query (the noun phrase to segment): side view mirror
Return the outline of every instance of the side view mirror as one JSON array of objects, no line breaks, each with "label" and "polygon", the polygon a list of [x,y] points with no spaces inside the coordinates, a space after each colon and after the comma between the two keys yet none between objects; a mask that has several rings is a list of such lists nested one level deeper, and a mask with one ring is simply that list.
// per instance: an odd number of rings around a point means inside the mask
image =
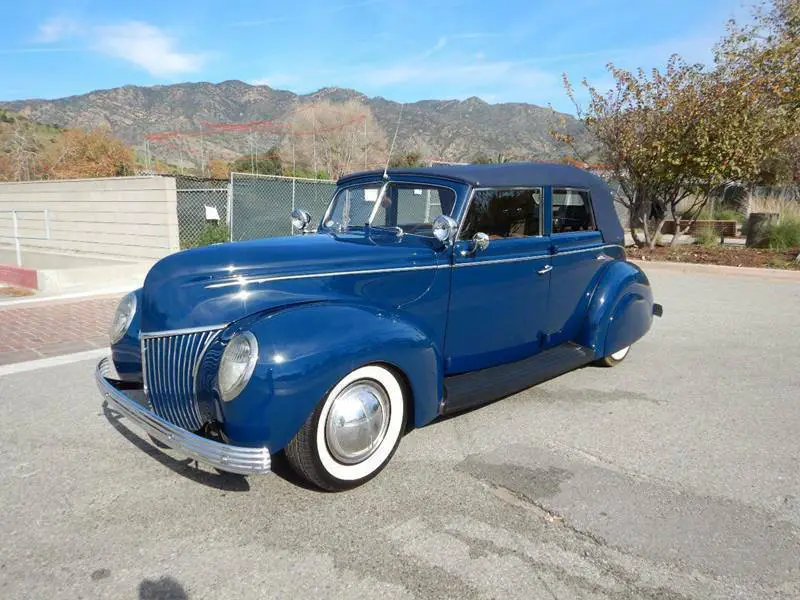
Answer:
[{"label": "side view mirror", "polygon": [[477,232],[472,238],[470,246],[468,250],[462,251],[462,256],[470,256],[475,255],[479,251],[483,251],[489,246],[490,240],[489,236],[485,233],[481,232]]},{"label": "side view mirror", "polygon": [[306,233],[309,225],[311,221],[311,215],[307,212],[303,210],[299,209],[294,209],[291,214],[291,219],[293,227],[298,230],[302,233]]},{"label": "side view mirror", "polygon": [[482,251],[486,249],[490,245],[490,240],[489,236],[485,233],[481,232],[477,232],[472,239],[472,252]]},{"label": "side view mirror", "polygon": [[444,215],[439,215],[434,221],[432,227],[434,237],[445,245],[448,245],[452,243],[457,233],[458,226],[455,220],[448,216]]}]

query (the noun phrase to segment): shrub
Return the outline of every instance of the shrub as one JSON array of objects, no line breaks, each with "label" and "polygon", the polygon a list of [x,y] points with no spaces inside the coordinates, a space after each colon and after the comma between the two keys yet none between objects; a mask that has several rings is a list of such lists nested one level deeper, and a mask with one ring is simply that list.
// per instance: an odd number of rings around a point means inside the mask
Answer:
[{"label": "shrub", "polygon": [[705,247],[714,247],[719,245],[721,240],[720,234],[714,227],[703,227],[698,229],[695,235],[695,241],[696,243]]},{"label": "shrub", "polygon": [[729,209],[725,209],[721,210],[717,210],[714,217],[718,220],[734,220],[740,223],[744,221],[743,215],[737,211]]},{"label": "shrub", "polygon": [[189,248],[200,247],[220,243],[225,243],[230,241],[230,232],[227,226],[223,224],[211,223],[207,223],[198,235],[196,239],[185,244],[185,248]]},{"label": "shrub", "polygon": [[800,247],[800,219],[792,217],[787,218],[782,218],[778,223],[771,226],[768,231],[768,242],[769,248],[777,250],[787,250]]}]

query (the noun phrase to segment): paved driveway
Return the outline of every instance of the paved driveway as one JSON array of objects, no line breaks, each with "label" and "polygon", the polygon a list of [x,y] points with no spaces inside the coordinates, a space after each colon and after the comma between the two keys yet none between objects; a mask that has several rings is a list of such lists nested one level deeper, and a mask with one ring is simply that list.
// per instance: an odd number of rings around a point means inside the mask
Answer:
[{"label": "paved driveway", "polygon": [[22,362],[105,347],[108,343],[108,329],[121,295],[114,295],[68,300],[33,300],[0,305],[0,365]]},{"label": "paved driveway", "polygon": [[363,488],[342,495],[323,494],[299,486],[279,462],[279,476],[248,479],[197,470],[141,441],[102,409],[87,361],[0,378],[0,457],[0,504],[3,510],[3,534],[0,543],[0,598],[286,598],[291,597],[364,598],[799,598],[800,589],[800,280],[713,275],[659,267],[649,270],[656,294],[666,314],[618,369],[585,368],[495,404],[409,434],[385,473]]}]

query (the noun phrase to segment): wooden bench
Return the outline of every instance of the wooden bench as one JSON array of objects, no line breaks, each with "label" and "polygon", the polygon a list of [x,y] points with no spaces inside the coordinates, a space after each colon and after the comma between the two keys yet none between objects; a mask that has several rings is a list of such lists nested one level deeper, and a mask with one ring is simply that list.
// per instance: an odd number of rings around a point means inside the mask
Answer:
[{"label": "wooden bench", "polygon": [[[692,236],[701,230],[711,228],[717,231],[721,237],[734,237],[737,233],[737,221],[733,220],[698,220],[691,224],[685,233]],[[661,232],[663,234],[675,235],[676,230],[675,221],[666,221],[663,225]],[[683,220],[680,225],[682,230],[689,223]]]}]

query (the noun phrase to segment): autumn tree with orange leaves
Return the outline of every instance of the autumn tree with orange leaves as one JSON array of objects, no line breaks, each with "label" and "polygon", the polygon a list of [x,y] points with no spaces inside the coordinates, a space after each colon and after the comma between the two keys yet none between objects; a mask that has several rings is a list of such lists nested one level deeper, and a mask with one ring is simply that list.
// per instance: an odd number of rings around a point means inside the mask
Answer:
[{"label": "autumn tree with orange leaves", "polygon": [[48,161],[50,168],[50,177],[55,179],[109,177],[131,175],[135,173],[135,155],[132,149],[122,142],[112,136],[108,130],[98,129],[88,132],[78,129],[65,131],[48,150]]},{"label": "autumn tree with orange leaves", "polygon": [[135,171],[136,162],[133,150],[122,142],[113,137],[108,130],[100,129],[87,132],[79,129],[67,130],[30,121],[22,116],[4,112],[0,116],[0,180],[15,181],[51,179],[106,177],[132,175]]}]

